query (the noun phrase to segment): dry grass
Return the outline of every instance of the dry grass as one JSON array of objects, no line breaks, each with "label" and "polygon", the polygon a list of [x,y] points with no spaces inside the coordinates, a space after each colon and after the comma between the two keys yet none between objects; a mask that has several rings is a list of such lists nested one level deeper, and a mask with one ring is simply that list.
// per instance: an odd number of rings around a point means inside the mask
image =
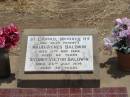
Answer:
[{"label": "dry grass", "polygon": [[25,12],[27,4],[27,0],[17,0],[17,4],[15,10],[17,12]]},{"label": "dry grass", "polygon": [[0,0],[0,11],[3,12],[3,11],[6,12],[24,12],[26,10],[27,0]]},{"label": "dry grass", "polygon": [[[81,27],[88,27],[88,25],[92,27],[96,27],[101,28],[102,32],[101,30],[100,34],[103,38],[106,32],[107,33],[112,26],[112,20],[114,20],[116,18],[122,17],[126,16],[130,18],[130,0],[0,0],[0,12],[6,13],[10,12],[11,13],[17,14],[15,13],[22,13],[22,17],[23,15],[23,13],[27,14],[25,18],[16,16],[17,20],[18,21],[22,20],[25,21],[29,21],[25,23],[29,23],[32,25],[34,24],[30,23],[30,19],[32,19],[31,21],[32,23],[32,21],[37,23],[37,21],[42,22],[41,20],[43,19],[47,19],[46,20],[54,19],[57,21],[55,22],[53,22],[53,25],[58,26],[65,25],[66,27],[69,23],[70,26]],[[44,23],[45,21],[43,20],[43,22],[46,26],[50,26],[49,25],[49,21],[47,21],[46,24]],[[8,17],[6,18],[7,20],[6,21],[13,19],[15,18],[13,16],[8,19]],[[63,20],[63,22],[60,22],[60,20]],[[4,21],[3,19],[0,20]],[[51,24],[52,22],[50,21],[50,22]],[[59,21],[59,25],[58,22],[56,22]]]},{"label": "dry grass", "polygon": [[[54,14],[59,13],[66,14],[66,13],[70,14],[71,13],[75,15],[80,12],[84,14],[87,14],[88,17],[91,17],[88,15],[94,16],[94,17],[98,15],[98,17],[105,16],[105,17],[110,15],[113,14],[121,14],[122,12],[127,10],[129,6],[130,1],[128,0],[0,0],[1,1],[0,8],[0,12],[1,10],[8,11],[23,12],[32,13],[36,13],[45,14],[47,12]],[[82,15],[81,13],[80,17]]]}]

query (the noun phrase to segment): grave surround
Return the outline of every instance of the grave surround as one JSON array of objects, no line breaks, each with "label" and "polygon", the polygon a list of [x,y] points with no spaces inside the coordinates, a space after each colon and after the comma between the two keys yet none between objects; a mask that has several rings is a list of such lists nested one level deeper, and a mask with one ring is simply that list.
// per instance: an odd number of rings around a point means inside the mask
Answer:
[{"label": "grave surround", "polygon": [[36,90],[36,88],[24,89],[26,88],[22,89],[0,89],[0,97],[128,97],[127,90],[125,87],[111,87],[107,88],[40,88],[42,89],[37,88]]},{"label": "grave surround", "polygon": [[[39,87],[49,87],[47,88],[56,87],[64,88],[67,87],[99,87],[100,85],[99,68],[98,58],[98,54],[97,52],[98,48],[97,31],[98,33],[97,29],[93,29],[81,28],[80,29],[76,28],[68,28],[60,29],[56,28],[58,29],[25,29],[23,33],[22,32],[21,45],[21,54],[19,60],[20,65],[19,66],[18,79],[17,84],[18,82],[18,87],[24,87],[28,88]],[[81,71],[73,72],[26,72],[24,71],[25,67],[26,53],[27,46],[27,42],[28,36],[72,36],[74,35],[78,36],[85,35],[92,35],[93,37],[93,71],[91,72],[79,72]]]}]

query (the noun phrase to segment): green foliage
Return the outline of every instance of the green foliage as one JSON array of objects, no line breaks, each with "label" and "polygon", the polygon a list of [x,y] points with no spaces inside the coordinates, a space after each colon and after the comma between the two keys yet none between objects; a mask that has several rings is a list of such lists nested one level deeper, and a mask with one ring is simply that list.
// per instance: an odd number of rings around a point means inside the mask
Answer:
[{"label": "green foliage", "polygon": [[130,52],[130,48],[127,43],[126,39],[123,39],[113,45],[113,48],[117,49],[116,50],[126,54],[129,54]]}]

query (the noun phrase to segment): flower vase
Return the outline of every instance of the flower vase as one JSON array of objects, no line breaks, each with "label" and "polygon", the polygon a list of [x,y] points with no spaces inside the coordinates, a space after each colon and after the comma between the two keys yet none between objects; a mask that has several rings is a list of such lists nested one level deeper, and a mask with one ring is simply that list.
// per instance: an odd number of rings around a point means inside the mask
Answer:
[{"label": "flower vase", "polygon": [[121,70],[126,71],[130,71],[130,54],[125,54],[121,52],[117,51],[117,56],[119,67]]},{"label": "flower vase", "polygon": [[8,50],[4,49],[5,48],[0,48],[0,78],[5,78],[9,77],[11,73],[9,72],[11,72],[10,67],[10,63]]}]

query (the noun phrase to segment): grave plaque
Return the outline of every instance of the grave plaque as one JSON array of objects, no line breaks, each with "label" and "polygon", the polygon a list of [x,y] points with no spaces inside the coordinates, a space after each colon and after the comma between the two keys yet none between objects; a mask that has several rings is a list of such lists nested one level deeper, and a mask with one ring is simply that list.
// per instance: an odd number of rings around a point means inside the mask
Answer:
[{"label": "grave plaque", "polygon": [[98,60],[98,55],[97,51],[98,49],[97,32],[99,32],[95,29],[87,29],[83,28],[81,29],[77,28],[69,29],[57,28],[55,29],[25,29],[23,33],[22,32],[21,45],[21,50],[20,57],[18,61],[20,64],[18,68],[19,68],[17,80],[18,87],[29,88],[56,88],[79,87],[99,87],[100,85],[100,79],[99,72],[100,72]]},{"label": "grave plaque", "polygon": [[93,69],[93,44],[92,46],[93,41],[91,40],[93,40],[91,35],[85,35],[83,36],[28,36],[27,48],[26,57],[25,68],[25,72],[32,71],[92,71]]}]

